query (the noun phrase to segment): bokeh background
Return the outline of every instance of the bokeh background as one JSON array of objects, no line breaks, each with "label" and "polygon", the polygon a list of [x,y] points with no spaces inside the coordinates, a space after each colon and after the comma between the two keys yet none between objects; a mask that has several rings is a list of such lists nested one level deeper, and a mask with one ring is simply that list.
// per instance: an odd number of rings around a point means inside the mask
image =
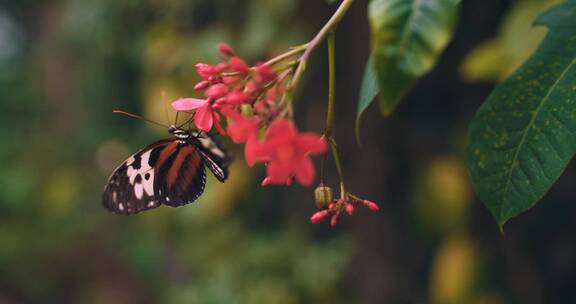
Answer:
[{"label": "bokeh background", "polygon": [[[362,71],[368,54],[369,36],[365,0],[358,0],[340,26],[337,36],[337,137],[349,186],[354,193],[378,202],[383,210],[378,214],[359,209],[354,216],[343,218],[335,229],[309,223],[308,218],[315,210],[311,187],[259,187],[263,168],[248,169],[237,146],[238,159],[231,168],[231,179],[223,185],[210,178],[205,195],[195,204],[176,209],[163,208],[128,218],[109,214],[100,205],[100,194],[109,172],[132,152],[167,134],[166,130],[111,113],[118,107],[165,123],[169,100],[193,94],[192,86],[197,80],[194,63],[217,61],[216,43],[226,41],[251,62],[263,60],[310,39],[335,9],[334,1],[286,0],[0,0],[0,272],[0,303],[461,303],[484,304],[517,303],[576,303],[576,209],[574,187],[576,169],[573,164],[538,206],[506,225],[504,235],[471,190],[463,157],[467,123],[498,80],[503,79],[529,55],[547,30],[529,27],[535,16],[557,1],[539,0],[463,0],[459,26],[454,38],[434,71],[422,79],[392,117],[384,120],[371,106],[362,124],[362,145],[359,149],[354,138],[354,116]],[[299,128],[321,132],[324,120],[327,86],[325,48],[318,49],[297,97],[296,115]],[[334,170],[329,169],[329,180],[336,185]]]}]

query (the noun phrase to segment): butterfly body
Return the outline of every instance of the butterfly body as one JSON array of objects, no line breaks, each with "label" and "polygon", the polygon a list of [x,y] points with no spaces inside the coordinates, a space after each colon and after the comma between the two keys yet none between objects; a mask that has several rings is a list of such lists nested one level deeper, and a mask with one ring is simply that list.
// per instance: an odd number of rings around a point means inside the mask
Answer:
[{"label": "butterfly body", "polygon": [[102,202],[105,208],[114,213],[129,215],[164,205],[176,207],[192,203],[203,193],[206,182],[206,166],[210,169],[219,181],[224,182],[228,175],[228,167],[232,159],[230,155],[221,144],[207,134],[189,131],[172,126],[168,130],[172,137],[158,141],[137,152],[120,165],[109,178],[103,193]]}]

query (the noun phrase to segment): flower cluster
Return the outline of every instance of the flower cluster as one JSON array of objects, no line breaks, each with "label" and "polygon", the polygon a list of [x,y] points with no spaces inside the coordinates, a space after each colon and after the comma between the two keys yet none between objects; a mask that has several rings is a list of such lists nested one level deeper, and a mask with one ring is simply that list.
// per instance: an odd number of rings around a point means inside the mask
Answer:
[{"label": "flower cluster", "polygon": [[[267,167],[267,177],[263,180],[262,185],[277,184],[291,184],[293,179],[303,185],[309,186],[314,182],[315,170],[309,155],[324,154],[328,145],[320,135],[313,133],[299,133],[292,120],[292,104],[286,97],[286,88],[293,71],[292,67],[279,60],[278,64],[261,63],[250,67],[242,58],[238,57],[230,46],[221,42],[219,50],[222,56],[221,61],[214,65],[200,63],[196,65],[196,70],[202,80],[195,85],[194,90],[203,91],[204,98],[181,98],[171,104],[176,111],[191,111],[192,119],[197,128],[205,132],[211,131],[213,127],[222,135],[228,135],[234,143],[245,144],[245,156],[247,163],[251,166],[258,162],[266,163]],[[225,131],[221,126],[222,116],[226,117],[228,123]]]},{"label": "flower cluster", "polygon": [[[327,118],[327,127],[324,135],[298,131],[293,121],[292,103],[290,90],[297,84],[306,62],[307,45],[297,47],[266,62],[250,66],[241,58],[237,56],[232,48],[226,44],[220,43],[219,48],[221,56],[220,62],[214,65],[202,63],[196,64],[196,70],[201,79],[193,88],[203,93],[204,98],[182,98],[174,101],[172,105],[175,110],[189,112],[196,128],[209,133],[213,128],[223,136],[228,136],[234,143],[244,144],[246,162],[250,167],[259,162],[266,165],[266,176],[262,182],[262,186],[277,184],[291,185],[295,181],[306,186],[312,185],[315,179],[315,169],[310,156],[325,154],[330,143],[341,182],[341,195],[339,199],[333,199],[332,189],[324,185],[322,175],[320,185],[315,191],[316,204],[321,211],[316,212],[310,219],[312,223],[318,223],[330,216],[330,226],[336,225],[340,215],[344,212],[351,215],[357,207],[361,205],[373,211],[378,211],[379,207],[373,202],[361,199],[346,191],[334,140],[331,134],[333,115]],[[226,119],[226,128],[221,127]],[[296,60],[292,57],[302,55]]]},{"label": "flower cluster", "polygon": [[352,215],[357,207],[357,206],[361,205],[372,211],[376,212],[380,210],[378,205],[372,201],[355,199],[356,198],[350,198],[346,199],[338,199],[331,202],[326,209],[324,209],[315,213],[310,217],[310,221],[315,224],[319,223],[330,216],[330,225],[334,227],[337,223],[340,215],[344,212],[348,214],[348,215]]}]

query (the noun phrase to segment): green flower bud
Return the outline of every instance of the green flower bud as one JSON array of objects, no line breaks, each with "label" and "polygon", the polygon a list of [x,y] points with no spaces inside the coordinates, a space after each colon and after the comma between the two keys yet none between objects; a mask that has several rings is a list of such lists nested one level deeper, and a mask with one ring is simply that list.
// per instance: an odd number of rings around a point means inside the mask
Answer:
[{"label": "green flower bud", "polygon": [[249,104],[242,104],[241,107],[241,112],[245,117],[249,117],[253,116],[253,109],[251,105]]},{"label": "green flower bud", "polygon": [[315,198],[315,203],[317,207],[317,208],[322,209],[327,208],[328,204],[332,202],[333,198],[333,192],[332,188],[329,187],[322,184],[316,188],[314,192]]}]

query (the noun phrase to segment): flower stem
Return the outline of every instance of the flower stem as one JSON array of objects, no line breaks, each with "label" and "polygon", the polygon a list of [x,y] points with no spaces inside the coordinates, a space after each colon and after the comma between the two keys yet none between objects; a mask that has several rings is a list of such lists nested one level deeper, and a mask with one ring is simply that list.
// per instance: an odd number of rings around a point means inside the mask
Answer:
[{"label": "flower stem", "polygon": [[[336,86],[335,77],[336,73],[335,60],[335,35],[334,31],[330,31],[327,37],[329,70],[328,101],[326,120],[326,127],[324,135],[327,140],[330,147],[340,181],[341,199],[347,199],[347,193],[344,180],[344,175],[342,169],[338,152],[336,142],[332,135],[335,117],[335,92]],[[322,162],[322,166],[324,166],[326,162]],[[322,175],[324,171],[322,167]]]},{"label": "flower stem", "polygon": [[288,58],[289,58],[298,54],[306,51],[308,44],[306,44],[296,47],[291,50],[277,56],[265,62],[266,65],[271,66],[279,62],[281,62]]},{"label": "flower stem", "polygon": [[339,7],[332,16],[323,27],[309,43],[305,44],[305,48],[304,52],[301,56],[298,61],[299,63],[294,75],[294,77],[289,87],[290,90],[293,90],[298,84],[306,68],[307,62],[309,58],[312,53],[324,40],[329,34],[329,33],[334,32],[337,26],[349,9],[354,1],[355,0],[343,0]]}]

